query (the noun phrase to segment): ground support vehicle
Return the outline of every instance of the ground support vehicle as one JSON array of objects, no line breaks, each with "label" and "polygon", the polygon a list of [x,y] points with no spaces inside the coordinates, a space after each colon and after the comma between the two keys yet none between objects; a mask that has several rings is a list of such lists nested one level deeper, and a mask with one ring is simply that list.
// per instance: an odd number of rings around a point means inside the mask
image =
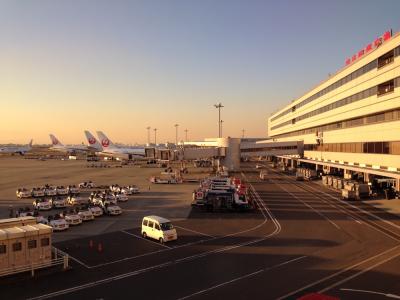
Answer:
[{"label": "ground support vehicle", "polygon": [[98,217],[103,215],[103,210],[100,206],[96,205],[89,205],[88,208],[90,210],[94,217]]},{"label": "ground support vehicle", "polygon": [[177,239],[177,234],[176,230],[171,223],[170,220],[157,216],[147,216],[142,219],[141,233],[144,238],[151,238],[156,240],[162,243],[175,240]]},{"label": "ground support vehicle", "polygon": [[105,214],[110,215],[118,215],[122,214],[122,210],[118,205],[111,203],[107,203],[106,200],[104,204],[104,201],[102,207]]},{"label": "ground support vehicle", "polygon": [[356,195],[355,191],[346,189],[342,189],[342,199],[345,200],[356,200]]},{"label": "ground support vehicle", "polygon": [[32,188],[31,192],[32,196],[36,198],[37,197],[43,197],[45,196],[44,189],[40,188]]},{"label": "ground support vehicle", "polygon": [[85,208],[83,209],[79,209],[78,215],[79,215],[83,222],[84,221],[89,221],[94,220],[94,216],[90,209],[89,208]]},{"label": "ground support vehicle", "polygon": [[52,204],[54,208],[64,208],[68,206],[68,202],[67,198],[65,198],[57,197],[52,200]]},{"label": "ground support vehicle", "polygon": [[114,184],[116,185],[110,185],[109,188],[112,192],[119,192],[121,188],[118,184]]},{"label": "ground support vehicle", "polygon": [[68,195],[68,189],[63,186],[58,186],[57,185],[56,190],[57,195]]},{"label": "ground support vehicle", "polygon": [[78,187],[81,189],[85,189],[86,187],[86,189],[95,188],[95,184],[91,181],[89,181],[85,182],[79,183]]},{"label": "ground support vehicle", "polygon": [[80,193],[80,189],[77,187],[75,186],[77,185],[71,185],[66,189],[68,189],[68,193],[71,195],[76,195]]},{"label": "ground support vehicle", "polygon": [[156,184],[176,184],[179,182],[174,178],[173,177],[165,178],[153,176],[150,178],[150,182]]},{"label": "ground support vehicle", "polygon": [[30,191],[25,188],[18,188],[16,192],[16,196],[21,199],[22,198],[29,198],[33,195],[32,194]]},{"label": "ground support vehicle", "polygon": [[116,193],[114,194],[114,198],[116,201],[123,202],[127,202],[128,200],[128,196],[126,194],[120,193]]},{"label": "ground support vehicle", "polygon": [[33,206],[35,210],[51,210],[52,208],[52,199],[50,198],[46,198],[42,199],[35,199],[35,201],[33,201]]},{"label": "ground support vehicle", "polygon": [[71,225],[73,226],[82,224],[82,220],[78,213],[74,210],[69,210],[71,211],[64,212],[62,215],[62,216],[68,224],[70,227]]},{"label": "ground support vehicle", "polygon": [[88,204],[88,202],[89,202],[87,198],[79,196],[69,196],[67,199],[69,205],[77,205]]},{"label": "ground support vehicle", "polygon": [[54,218],[51,216],[48,217],[48,225],[50,225],[53,229],[53,231],[63,231],[68,229],[69,227],[69,226],[66,220],[59,215],[58,214],[54,216]]},{"label": "ground support vehicle", "polygon": [[51,186],[46,186],[44,190],[45,197],[46,196],[55,196],[57,195],[57,191],[55,187]]}]

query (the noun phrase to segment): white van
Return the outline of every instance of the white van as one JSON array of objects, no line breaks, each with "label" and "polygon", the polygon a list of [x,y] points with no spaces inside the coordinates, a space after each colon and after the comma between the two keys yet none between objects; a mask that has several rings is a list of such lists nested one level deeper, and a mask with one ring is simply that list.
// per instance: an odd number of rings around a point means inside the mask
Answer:
[{"label": "white van", "polygon": [[143,218],[141,232],[143,237],[146,238],[148,237],[157,240],[161,243],[163,243],[168,241],[177,240],[177,234],[176,230],[171,223],[170,220],[157,216],[147,216]]}]

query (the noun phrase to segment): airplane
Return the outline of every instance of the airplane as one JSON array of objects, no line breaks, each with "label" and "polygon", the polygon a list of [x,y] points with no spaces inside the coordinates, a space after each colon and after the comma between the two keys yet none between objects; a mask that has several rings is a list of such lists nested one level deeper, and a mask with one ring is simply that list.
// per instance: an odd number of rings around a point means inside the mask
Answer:
[{"label": "airplane", "polygon": [[103,147],[102,146],[96,138],[87,130],[84,131],[84,132],[87,139],[89,145],[87,146],[93,149],[97,152],[101,152],[103,151]]},{"label": "airplane", "polygon": [[145,148],[143,147],[129,148],[122,148],[115,145],[112,142],[102,131],[98,131],[95,133],[97,133],[99,140],[103,149],[102,154],[108,155],[124,159],[128,159],[130,160],[136,158],[141,158],[145,157]]},{"label": "airplane", "polygon": [[49,135],[52,142],[52,146],[48,149],[52,150],[64,152],[69,153],[83,152],[87,152],[90,151],[89,147],[88,147],[84,145],[64,145],[52,134]]},{"label": "airplane", "polygon": [[32,144],[33,140],[31,139],[28,145],[22,146],[6,146],[0,147],[0,153],[8,153],[15,154],[26,155],[24,154],[32,149]]}]

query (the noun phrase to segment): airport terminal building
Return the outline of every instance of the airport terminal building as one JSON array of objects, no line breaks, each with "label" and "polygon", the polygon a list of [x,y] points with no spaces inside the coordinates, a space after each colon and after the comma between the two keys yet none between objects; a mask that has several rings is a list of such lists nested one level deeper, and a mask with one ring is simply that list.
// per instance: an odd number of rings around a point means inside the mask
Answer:
[{"label": "airport terminal building", "polygon": [[299,98],[293,101],[269,117],[268,122],[268,133],[270,140],[264,141],[263,145],[271,143],[275,150],[279,150],[279,143],[290,143],[283,146],[303,144],[297,147],[298,156],[289,154],[280,156],[280,158],[309,164],[323,169],[336,168],[344,170],[344,176],[350,177],[355,172],[365,174],[365,181],[374,176],[394,178],[397,191],[400,184],[400,33],[394,35],[388,31],[346,60],[345,67]]}]

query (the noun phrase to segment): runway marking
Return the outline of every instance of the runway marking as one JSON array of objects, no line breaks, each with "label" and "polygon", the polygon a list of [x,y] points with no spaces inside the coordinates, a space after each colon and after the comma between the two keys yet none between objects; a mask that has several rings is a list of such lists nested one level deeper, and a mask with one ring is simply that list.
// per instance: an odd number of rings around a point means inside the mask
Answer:
[{"label": "runway marking", "polygon": [[344,291],[356,292],[372,294],[381,295],[388,298],[400,299],[400,295],[397,295],[388,293],[380,292],[366,290],[354,289],[342,288],[339,290]]},{"label": "runway marking", "polygon": [[170,249],[172,249],[172,248],[164,244],[162,244],[158,242],[154,241],[150,239],[145,238],[141,236],[128,232],[124,230],[121,230],[121,232],[122,232],[129,235],[136,237],[136,238],[144,240],[154,244],[156,244],[163,247]]},{"label": "runway marking", "polygon": [[251,277],[263,272],[269,271],[274,269],[288,264],[302,259],[306,257],[307,256],[303,256],[296,258],[276,265],[250,273],[233,279],[213,286],[199,291],[194,293],[177,299],[178,300],[182,300],[190,298],[207,292],[221,287],[235,282],[243,279]]},{"label": "runway marking", "polygon": [[262,269],[255,272],[250,273],[245,275],[231,280],[217,285],[211,287],[206,289],[204,289],[192,294],[176,299],[178,300],[182,300],[190,298],[194,296],[199,295],[214,289],[224,286],[237,281],[254,276],[265,271]]},{"label": "runway marking", "polygon": [[323,293],[339,285],[357,277],[379,266],[383,264],[400,256],[400,253],[398,253],[394,255],[369,267],[364,270],[358,272],[333,284],[321,290],[320,293]]},{"label": "runway marking", "polygon": [[362,224],[362,222],[358,220],[351,216],[348,216],[348,219],[351,220],[352,220],[358,223],[358,224]]},{"label": "runway marking", "polygon": [[224,252],[238,248],[255,244],[277,234],[280,231],[277,227],[276,230],[270,234],[265,236],[262,238],[246,242],[212,250],[198,254],[186,257],[181,259],[169,261],[165,263],[134,271],[103,279],[77,286],[54,292],[43,295],[36,297],[29,298],[28,300],[33,300],[46,299],[70,293],[89,288],[107,283],[118,280],[138,275],[146,272],[163,268],[169,266],[175,265],[184,262],[190,261],[207,256],[213,254]]},{"label": "runway marking", "polygon": [[[298,289],[276,299],[280,300],[288,298],[304,290],[323,282],[343,273],[355,268],[378,257],[390,252],[396,249],[400,248],[400,246],[399,245],[384,251],[378,254],[361,261],[348,267],[323,278],[309,284]],[[396,254],[396,256],[399,256],[400,254]]]},{"label": "runway marking", "polygon": [[[67,294],[81,290],[104,284],[130,277],[135,276],[147,272],[178,264],[184,262],[191,261],[195,259],[218,253],[224,252],[246,246],[252,245],[265,240],[277,234],[281,231],[281,226],[278,221],[272,214],[268,208],[264,204],[252,185],[250,183],[250,188],[253,189],[253,192],[256,198],[255,201],[264,207],[265,210],[270,217],[275,226],[275,230],[271,234],[266,235],[261,238],[242,243],[224,247],[204,252],[199,254],[193,255],[176,260],[168,261],[168,262],[134,271],[106,278],[92,282],[65,289],[50,293],[35,297],[30,298],[27,300],[33,300],[46,299],[61,295]],[[262,225],[268,220],[263,210],[262,213],[265,218],[264,222],[254,227],[253,230],[260,227]],[[227,236],[230,236],[244,232],[250,231],[252,229],[250,229],[239,232]],[[160,251],[167,251],[171,249],[165,249]]]},{"label": "runway marking", "polygon": [[[341,198],[336,197],[322,191],[321,192],[329,197],[336,200],[360,211],[385,223],[394,227],[398,229],[400,229],[400,226],[390,221],[383,219],[380,217],[365,210],[340,199]],[[307,187],[309,187],[315,191],[316,191],[313,187],[309,186]]]},{"label": "runway marking", "polygon": [[319,211],[314,208],[310,205],[299,198],[294,194],[282,186],[274,182],[277,185],[283,190],[285,191],[293,197],[297,199],[316,213],[325,219],[335,227],[339,230],[341,229],[337,224],[323,214]]},{"label": "runway marking", "polygon": [[183,229],[184,230],[195,233],[197,233],[204,236],[211,237],[215,237],[198,231],[197,231],[183,227],[175,225],[174,226],[174,227]]},{"label": "runway marking", "polygon": [[[372,223],[376,226],[374,226],[367,222],[363,222],[352,215],[356,215],[358,217],[362,218],[354,212],[343,207],[339,206],[336,204],[334,204],[336,208],[337,209],[341,211],[348,216],[350,216],[361,222],[371,228],[390,238],[395,241],[400,242],[400,239],[389,235],[389,234],[385,232],[378,228],[382,228],[387,231],[398,237],[400,237],[397,233],[381,226],[381,225],[374,223]],[[344,203],[353,207],[360,211],[370,215],[383,221],[387,220],[381,219],[381,218],[362,209],[352,205],[340,199],[322,191],[323,190],[317,190],[312,187],[313,186],[307,185],[305,185],[316,192],[321,193],[328,196],[333,199],[339,202]],[[329,203],[320,196],[319,196],[315,194],[318,198],[327,203]],[[281,175],[290,179],[290,180],[294,180],[293,179],[286,175],[282,174]],[[297,185],[299,188],[303,188],[303,190],[307,191],[304,187]],[[392,224],[396,227],[398,227],[397,225],[392,223],[392,222],[386,221],[388,222]],[[278,174],[280,173],[275,172]]]},{"label": "runway marking", "polygon": [[[400,237],[397,233],[393,231],[383,227],[380,225],[373,222],[374,226],[367,222],[363,223],[375,230],[400,243],[400,239],[389,235],[389,234],[385,232],[378,228],[382,228],[387,231],[398,237]],[[364,210],[339,199],[339,198],[330,195],[322,191],[318,191],[322,193],[339,202],[347,204],[359,210],[360,211],[375,217],[376,218],[385,221],[379,217]],[[356,213],[350,210],[337,206],[337,209],[341,210],[343,212],[347,215],[353,217],[351,214],[356,214]],[[317,191],[313,188],[311,186],[307,185],[311,190]],[[397,224],[392,224],[395,225],[397,228]],[[392,222],[387,221],[390,223]]]}]

